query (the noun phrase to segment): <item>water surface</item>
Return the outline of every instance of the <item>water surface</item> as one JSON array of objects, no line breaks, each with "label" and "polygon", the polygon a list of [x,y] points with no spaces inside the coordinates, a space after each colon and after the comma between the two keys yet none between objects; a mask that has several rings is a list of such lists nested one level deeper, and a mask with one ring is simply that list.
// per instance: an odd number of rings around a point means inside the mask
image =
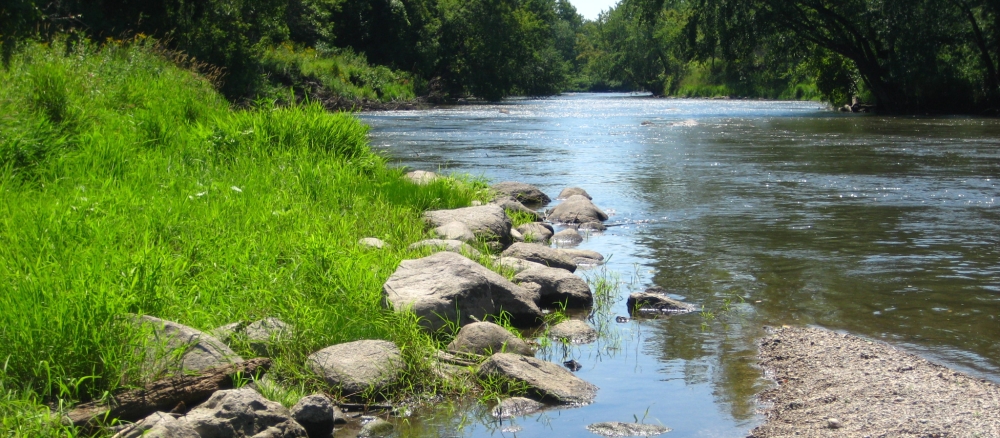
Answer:
[{"label": "water surface", "polygon": [[[596,345],[546,348],[540,356],[557,362],[573,357],[586,366],[576,374],[602,388],[593,406],[552,411],[499,424],[490,420],[484,407],[449,406],[430,411],[402,426],[409,436],[593,436],[583,426],[596,421],[639,421],[662,424],[675,429],[667,436],[743,436],[760,421],[754,395],[769,384],[755,366],[755,341],[765,325],[812,324],[884,340],[934,360],[1000,382],[1000,216],[995,203],[1000,194],[1000,120],[973,118],[886,117],[832,113],[816,103],[662,99],[620,94],[578,94],[555,98],[417,111],[368,113],[361,116],[372,128],[373,144],[402,166],[536,184],[553,198],[564,186],[583,186],[611,216],[609,231],[590,236],[580,247],[612,256],[605,269],[619,280],[620,294],[607,311],[590,318],[606,334]],[[614,324],[613,315],[626,315],[624,299],[629,292],[657,284],[706,311],[659,320]]]}]

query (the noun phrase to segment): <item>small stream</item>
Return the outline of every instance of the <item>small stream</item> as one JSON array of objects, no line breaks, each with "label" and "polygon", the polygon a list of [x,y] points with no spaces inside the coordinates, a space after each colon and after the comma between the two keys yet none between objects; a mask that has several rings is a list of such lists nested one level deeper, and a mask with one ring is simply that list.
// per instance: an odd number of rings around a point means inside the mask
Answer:
[{"label": "small stream", "polygon": [[[605,266],[579,272],[583,277],[614,279],[619,291],[608,303],[585,318],[603,334],[597,343],[579,346],[550,345],[537,356],[558,362],[573,358],[584,366],[575,374],[601,388],[594,404],[579,408],[557,409],[500,423],[490,417],[488,407],[466,401],[438,404],[398,423],[399,436],[511,437],[594,436],[584,426],[599,421],[645,422],[671,427],[670,437],[741,437],[762,421],[754,395],[769,385],[755,365],[756,343],[766,325],[811,324],[885,340],[935,361],[1000,382],[1000,213],[995,200],[1000,197],[1000,120],[958,117],[887,117],[833,113],[812,102],[655,99],[631,94],[573,94],[560,97],[418,111],[362,113],[361,118],[371,126],[372,143],[399,164],[419,169],[533,183],[554,198],[563,187],[582,186],[611,217],[607,232],[590,234],[578,248],[598,251],[610,259]],[[704,311],[659,319],[615,323],[615,315],[627,316],[625,297],[655,284]]]}]

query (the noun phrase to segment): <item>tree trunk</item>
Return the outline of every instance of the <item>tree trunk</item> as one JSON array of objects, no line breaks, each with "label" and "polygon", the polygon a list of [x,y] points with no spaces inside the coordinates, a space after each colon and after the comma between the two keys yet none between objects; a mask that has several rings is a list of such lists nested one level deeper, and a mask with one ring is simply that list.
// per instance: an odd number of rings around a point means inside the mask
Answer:
[{"label": "tree trunk", "polygon": [[142,389],[129,390],[113,396],[109,402],[98,401],[81,404],[67,414],[69,418],[77,427],[91,428],[115,419],[134,422],[158,411],[170,411],[179,406],[193,406],[205,400],[218,390],[234,388],[234,377],[243,376],[257,376],[270,368],[271,360],[267,358],[256,358],[241,363],[212,368],[204,371],[200,375],[171,377],[151,383]]}]

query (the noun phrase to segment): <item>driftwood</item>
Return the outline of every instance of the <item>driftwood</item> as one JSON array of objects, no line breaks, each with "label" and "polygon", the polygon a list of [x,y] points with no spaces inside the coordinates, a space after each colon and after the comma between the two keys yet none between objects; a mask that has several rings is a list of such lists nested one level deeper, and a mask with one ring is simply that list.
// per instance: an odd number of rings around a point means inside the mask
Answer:
[{"label": "driftwood", "polygon": [[74,425],[87,428],[106,423],[113,419],[134,422],[158,411],[171,412],[185,409],[207,399],[218,390],[230,389],[234,387],[234,376],[241,374],[247,376],[255,376],[268,370],[272,364],[269,358],[256,358],[244,362],[208,369],[197,375],[186,375],[167,378],[148,384],[145,388],[126,391],[112,396],[110,402],[92,402],[81,404],[67,414]]}]

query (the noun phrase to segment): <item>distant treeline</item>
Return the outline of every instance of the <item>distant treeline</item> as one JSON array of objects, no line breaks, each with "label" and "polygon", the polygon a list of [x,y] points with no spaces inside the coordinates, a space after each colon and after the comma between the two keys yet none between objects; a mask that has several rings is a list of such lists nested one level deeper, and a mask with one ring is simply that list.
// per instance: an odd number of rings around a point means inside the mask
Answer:
[{"label": "distant treeline", "polygon": [[197,59],[224,69],[223,92],[231,98],[252,98],[271,74],[261,60],[265,51],[282,45],[325,52],[346,49],[366,57],[370,63],[408,73],[417,83],[416,92],[436,100],[470,96],[493,100],[512,95],[546,95],[568,90],[645,90],[657,95],[793,98],[822,98],[840,107],[856,96],[888,113],[956,112],[965,113],[995,112],[1000,105],[1000,0],[624,0],[594,21],[586,20],[565,0],[10,0],[0,10],[0,33],[6,54],[20,37],[46,37],[68,31],[80,32],[92,39],[121,38],[140,33],[154,36]]}]

